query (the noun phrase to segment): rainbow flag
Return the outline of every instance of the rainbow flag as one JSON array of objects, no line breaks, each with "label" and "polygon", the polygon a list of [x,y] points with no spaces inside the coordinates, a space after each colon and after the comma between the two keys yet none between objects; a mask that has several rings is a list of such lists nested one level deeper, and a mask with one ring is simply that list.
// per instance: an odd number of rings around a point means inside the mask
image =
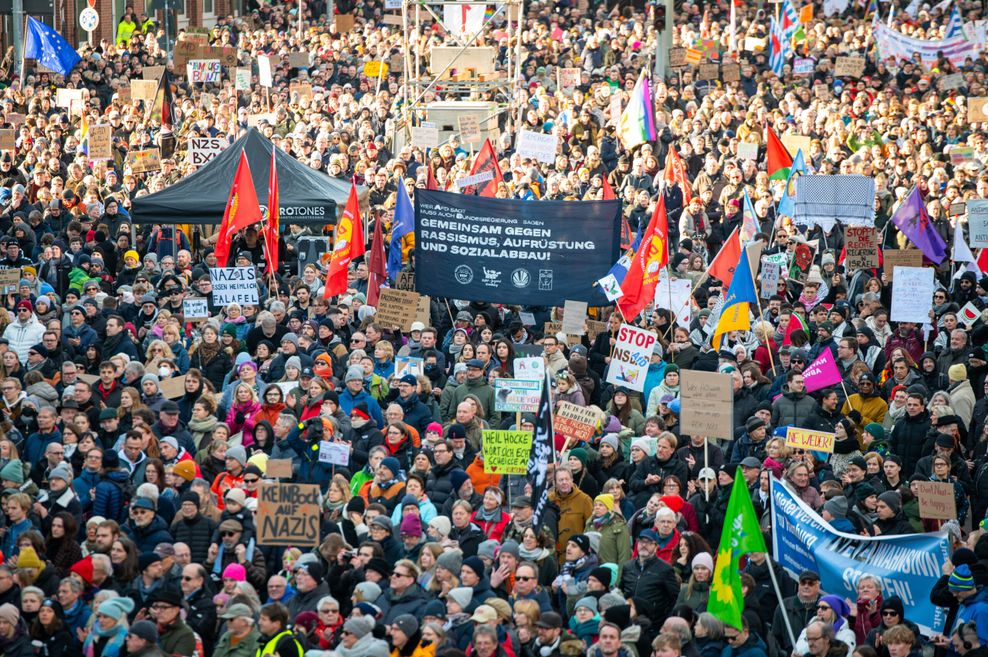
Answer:
[{"label": "rainbow flag", "polygon": [[643,69],[631,93],[627,106],[621,116],[618,125],[618,135],[625,148],[630,150],[642,144],[653,141],[658,137],[655,124],[655,114],[650,82],[647,71]]}]

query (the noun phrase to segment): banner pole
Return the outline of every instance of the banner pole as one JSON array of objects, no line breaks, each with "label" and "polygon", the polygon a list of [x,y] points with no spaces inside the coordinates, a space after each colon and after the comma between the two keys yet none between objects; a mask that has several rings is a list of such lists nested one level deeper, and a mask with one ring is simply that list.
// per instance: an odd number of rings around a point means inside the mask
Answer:
[{"label": "banner pole", "polygon": [[[785,609],[784,604],[784,600],[779,585],[775,571],[771,553],[766,553],[766,557],[768,561],[768,570],[772,582],[773,588],[779,602],[780,608]],[[795,646],[797,642],[788,614],[782,613],[788,635],[793,646]]]}]

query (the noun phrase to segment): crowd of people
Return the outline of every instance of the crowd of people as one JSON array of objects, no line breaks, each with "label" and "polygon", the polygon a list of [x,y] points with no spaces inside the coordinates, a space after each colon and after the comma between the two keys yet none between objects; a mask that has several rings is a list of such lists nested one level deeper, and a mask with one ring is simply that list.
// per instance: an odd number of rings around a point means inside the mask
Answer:
[{"label": "crowd of people", "polygon": [[[835,14],[817,2],[792,45],[796,56],[815,60],[811,74],[795,74],[792,57],[777,76],[770,67],[772,7],[687,2],[677,7],[671,43],[739,66],[739,81],[701,80],[689,66],[652,79],[657,139],[629,150],[619,137],[612,96],[628,99],[642,68],[651,68],[663,23],[654,3],[527,2],[520,45],[496,11],[476,42],[493,47],[502,70],[516,46],[520,57],[516,89],[474,94],[506,105],[494,145],[503,179],[495,195],[530,201],[600,199],[608,185],[622,202],[626,237],[643,231],[661,198],[668,216],[671,275],[693,282],[688,325],[667,308],[626,319],[657,334],[643,391],[612,386],[605,378],[622,317],[611,307],[591,309],[604,328],[591,337],[546,333],[543,322],[562,320],[562,307],[523,307],[458,298],[432,299],[430,319],[402,332],[377,324],[366,260],[352,265],[347,293],[326,299],[320,263],[299,264],[298,239],[322,230],[285,224],[276,277],[265,280],[259,304],[217,306],[210,296],[216,234],[134,223],[131,203],[189,175],[183,144],[190,135],[235,139],[254,124],[279,147],[313,168],[367,188],[370,222],[390,232],[399,185],[456,190],[455,180],[471,174],[471,149],[453,137],[436,149],[394,145],[409,103],[399,69],[375,80],[362,75],[364,62],[405,56],[425,67],[431,47],[447,43],[446,29],[427,19],[421,33],[384,23],[381,2],[306,3],[301,34],[295,4],[248,3],[244,15],[219,17],[209,41],[236,47],[241,66],[253,66],[250,90],[171,79],[174,105],[164,118],[124,93],[147,66],[169,65],[163,27],[129,7],[112,41],[80,46],[81,62],[65,77],[31,71],[0,90],[4,126],[16,128],[14,149],[0,154],[0,270],[21,270],[0,303],[0,656],[299,657],[645,657],[914,657],[923,652],[984,657],[988,638],[988,423],[988,323],[960,312],[988,301],[988,278],[951,262],[932,263],[938,283],[926,325],[890,321],[891,273],[845,266],[842,225],[802,227],[777,209],[782,190],[765,169],[765,130],[809,140],[804,160],[810,173],[859,173],[876,179],[875,220],[883,251],[908,244],[890,218],[914,185],[945,244],[967,239],[963,201],[986,198],[986,124],[969,121],[970,99],[985,94],[986,54],[961,62],[888,59],[875,44],[875,18],[913,39],[942,40],[954,15],[975,39],[981,4],[956,0],[938,5],[855,3]],[[929,599],[948,613],[942,634],[923,635],[912,610],[875,575],[856,580],[856,597],[822,589],[819,572],[786,573],[767,553],[743,558],[744,620],[735,628],[707,611],[730,490],[741,477],[768,536],[770,481],[779,479],[840,533],[877,537],[947,530],[952,553]],[[537,523],[532,479],[485,472],[483,431],[501,428],[535,431],[538,417],[497,412],[492,380],[512,376],[522,353],[543,356],[554,402],[595,407],[602,418],[589,441],[556,434],[548,503]],[[741,218],[745,192],[753,202],[765,255],[788,254],[815,243],[812,268],[782,281],[748,331],[731,332],[715,350],[709,337],[726,289],[707,269]],[[322,493],[317,548],[266,546],[256,516],[260,487],[280,480],[318,484]],[[680,426],[680,377],[685,370],[718,371],[733,380],[733,441],[690,435]],[[916,490],[925,480],[952,484],[958,517],[946,522],[921,517]],[[513,152],[513,135],[522,128],[558,136],[558,157],[548,166]],[[265,269],[264,238],[253,226],[233,239],[229,263]],[[834,433],[834,454],[791,449],[784,439],[788,426]],[[842,383],[807,394],[803,371],[829,349]],[[114,159],[88,158],[86,127],[112,125]],[[126,153],[153,145],[162,148],[161,171],[134,173]],[[272,89],[261,88],[255,57],[279,55]],[[861,77],[834,76],[838,56],[867,57]],[[345,446],[348,466],[335,466],[318,458],[323,440]],[[80,113],[56,106],[58,88],[84,89]],[[209,320],[183,317],[186,297],[208,298]],[[672,181],[663,173],[673,151],[682,159],[687,179]],[[403,267],[415,271],[413,234],[403,238]],[[558,71],[580,68],[576,88],[559,88]],[[271,477],[268,462],[290,460],[292,477]],[[441,84],[423,95],[423,102],[458,98]],[[417,375],[399,367],[402,355],[423,359]],[[312,98],[290,94],[290,83],[308,81]],[[290,66],[289,53],[308,52],[308,66]],[[740,157],[739,144],[757,144],[758,158]],[[339,14],[355,18],[354,29],[338,31]]]}]

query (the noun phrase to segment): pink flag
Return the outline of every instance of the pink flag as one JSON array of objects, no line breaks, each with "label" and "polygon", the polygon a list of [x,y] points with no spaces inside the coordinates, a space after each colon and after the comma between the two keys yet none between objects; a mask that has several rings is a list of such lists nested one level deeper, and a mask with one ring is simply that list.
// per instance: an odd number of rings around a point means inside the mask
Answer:
[{"label": "pink flag", "polygon": [[831,385],[839,384],[843,381],[841,375],[836,365],[832,351],[829,348],[824,350],[822,354],[803,371],[806,392],[811,392],[825,388]]}]

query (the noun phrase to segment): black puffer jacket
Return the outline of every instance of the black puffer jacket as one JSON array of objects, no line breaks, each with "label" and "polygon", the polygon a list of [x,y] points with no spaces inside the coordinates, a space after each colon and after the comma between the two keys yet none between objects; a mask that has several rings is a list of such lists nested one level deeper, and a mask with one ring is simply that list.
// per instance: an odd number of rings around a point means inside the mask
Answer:
[{"label": "black puffer jacket", "polygon": [[665,561],[654,556],[643,563],[637,558],[625,562],[621,570],[620,585],[621,593],[627,598],[642,598],[653,606],[653,615],[648,616],[655,625],[661,626],[673,609],[679,593],[678,579],[672,567]]},{"label": "black puffer jacket", "polygon": [[927,434],[931,427],[930,414],[925,410],[916,416],[910,416],[907,412],[893,427],[889,441],[892,452],[903,459],[901,478],[906,480],[914,474],[918,461],[924,456],[923,445]]},{"label": "black puffer jacket", "polygon": [[217,527],[216,522],[200,513],[190,520],[186,519],[180,515],[176,519],[171,526],[170,531],[176,542],[186,543],[190,549],[192,563],[206,563],[211,539]]},{"label": "black puffer jacket", "polygon": [[449,498],[454,494],[453,487],[450,477],[450,473],[454,470],[460,467],[453,459],[449,463],[444,466],[438,464],[431,469],[428,475],[426,486],[427,495],[437,509],[442,509]]}]

